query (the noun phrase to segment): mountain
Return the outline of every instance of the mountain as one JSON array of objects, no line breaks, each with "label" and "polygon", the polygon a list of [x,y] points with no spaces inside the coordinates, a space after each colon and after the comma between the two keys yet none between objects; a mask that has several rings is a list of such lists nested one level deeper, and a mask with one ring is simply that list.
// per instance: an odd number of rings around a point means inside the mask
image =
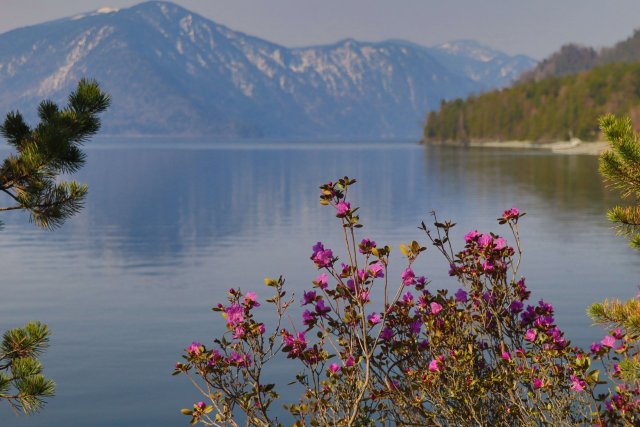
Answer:
[{"label": "mountain", "polygon": [[537,61],[525,55],[519,55],[511,56],[471,40],[459,40],[441,44],[432,48],[432,54],[440,63],[452,70],[458,70],[457,72],[480,84],[486,89],[502,88],[508,86],[524,72],[531,69],[536,65]]},{"label": "mountain", "polygon": [[[30,118],[37,102],[46,97],[60,102],[82,77],[94,77],[113,98],[112,108],[105,114],[103,131],[108,134],[203,135],[222,137],[348,137],[352,138],[409,137],[416,135],[425,113],[436,108],[442,99],[458,98],[494,86],[499,79],[489,69],[508,70],[511,65],[490,65],[508,60],[506,56],[495,55],[498,61],[473,58],[461,50],[431,49],[399,41],[368,43],[347,39],[331,45],[300,48],[289,48],[232,30],[171,3],[152,1],[122,10],[104,8],[93,12],[0,34],[0,113],[17,108]],[[480,64],[487,65],[475,74],[467,72]]]},{"label": "mountain", "polygon": [[531,81],[508,88],[470,97],[465,100],[459,99],[443,103],[440,110],[429,114],[424,131],[424,139],[431,142],[503,141],[518,140],[538,141],[542,142],[564,140],[576,137],[586,141],[598,139],[598,117],[606,113],[630,116],[635,124],[640,122],[640,63],[613,63],[576,74],[560,77],[550,77],[540,81]]},{"label": "mountain", "polygon": [[640,62],[640,30],[636,30],[633,35],[623,41],[617,43],[613,46],[597,50],[593,48],[573,44],[569,44],[561,47],[559,51],[554,53],[542,61],[535,67],[530,70],[524,72],[518,80],[522,82],[531,81],[539,81],[549,77],[555,77],[573,74],[601,66],[614,63],[627,63]]}]

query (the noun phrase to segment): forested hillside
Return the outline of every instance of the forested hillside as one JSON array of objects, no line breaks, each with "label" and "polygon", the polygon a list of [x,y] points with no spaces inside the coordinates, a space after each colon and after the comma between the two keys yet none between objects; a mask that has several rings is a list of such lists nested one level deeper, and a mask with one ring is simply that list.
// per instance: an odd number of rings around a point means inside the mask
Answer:
[{"label": "forested hillside", "polygon": [[549,141],[566,140],[574,136],[586,141],[598,139],[597,117],[607,112],[629,115],[634,123],[640,123],[640,63],[619,63],[600,67],[574,75],[548,78],[539,82],[532,81],[519,84],[513,87],[468,98],[442,102],[440,110],[429,114],[424,131],[425,140],[432,142],[504,141],[508,140]]}]

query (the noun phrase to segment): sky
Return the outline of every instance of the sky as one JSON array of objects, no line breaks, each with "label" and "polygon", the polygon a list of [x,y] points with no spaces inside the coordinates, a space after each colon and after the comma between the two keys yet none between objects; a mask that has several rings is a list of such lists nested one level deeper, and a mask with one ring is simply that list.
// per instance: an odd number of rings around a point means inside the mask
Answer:
[{"label": "sky", "polygon": [[[388,39],[403,39],[429,46],[457,39],[472,39],[511,54],[525,54],[540,60],[552,53],[562,45],[571,42],[596,47],[609,46],[630,36],[635,28],[640,28],[640,0],[359,0],[173,0],[178,4],[228,27],[289,47],[325,44],[346,38],[368,41],[378,41]],[[140,0],[0,0],[0,33],[16,28],[82,13],[104,7],[125,8],[141,2]]]}]

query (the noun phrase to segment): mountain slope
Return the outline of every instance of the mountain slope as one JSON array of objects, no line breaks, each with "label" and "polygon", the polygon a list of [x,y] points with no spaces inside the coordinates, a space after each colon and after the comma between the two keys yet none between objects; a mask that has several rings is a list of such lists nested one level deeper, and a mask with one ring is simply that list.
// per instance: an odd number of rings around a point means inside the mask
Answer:
[{"label": "mountain slope", "polygon": [[168,2],[149,2],[124,10],[102,9],[96,12],[11,31],[0,36],[0,112],[18,107],[28,118],[36,103],[44,97],[59,100],[66,95],[80,78],[86,76],[96,78],[113,97],[112,109],[104,116],[104,132],[114,134],[138,134],[201,135],[236,137],[405,137],[417,134],[425,112],[436,108],[442,99],[450,99],[481,91],[486,85],[444,65],[427,50],[399,42],[368,43],[345,40],[332,45],[291,49],[237,32]]},{"label": "mountain slope", "polygon": [[633,35],[626,39],[617,43],[613,46],[597,50],[593,48],[570,44],[563,46],[559,51],[554,53],[530,70],[523,73],[519,79],[520,82],[533,81],[539,81],[549,77],[556,77],[573,74],[601,66],[614,63],[627,63],[640,62],[640,30],[636,30]]}]

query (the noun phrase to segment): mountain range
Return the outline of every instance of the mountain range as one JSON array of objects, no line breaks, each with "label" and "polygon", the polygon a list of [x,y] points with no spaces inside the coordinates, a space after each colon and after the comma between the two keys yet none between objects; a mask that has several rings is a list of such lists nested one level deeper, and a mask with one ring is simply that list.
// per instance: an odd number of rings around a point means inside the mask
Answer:
[{"label": "mountain range", "polygon": [[510,56],[471,41],[456,41],[429,48],[404,41],[363,42],[347,39],[330,45],[290,48],[235,31],[171,3],[152,1],[122,10],[105,8],[89,13],[14,30],[0,35],[0,114],[17,108],[33,121],[37,103],[44,98],[62,102],[81,77],[95,78],[113,98],[112,107],[104,116],[103,133],[127,135],[206,135],[214,137],[382,138],[418,136],[426,113],[437,108],[441,101],[465,96],[508,84],[524,71],[533,67],[536,61],[525,56]]}]

